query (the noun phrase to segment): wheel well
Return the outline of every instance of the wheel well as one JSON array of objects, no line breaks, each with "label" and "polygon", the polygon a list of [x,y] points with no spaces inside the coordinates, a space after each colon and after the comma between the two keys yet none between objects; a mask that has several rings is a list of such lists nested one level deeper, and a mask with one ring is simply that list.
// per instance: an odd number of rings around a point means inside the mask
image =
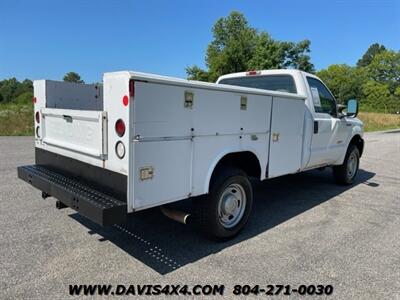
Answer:
[{"label": "wheel well", "polygon": [[350,145],[356,145],[360,153],[360,157],[361,157],[363,152],[364,146],[364,140],[362,139],[360,135],[355,135],[351,140],[349,144]]},{"label": "wheel well", "polygon": [[222,157],[215,167],[212,174],[211,181],[213,177],[220,169],[228,166],[238,168],[245,172],[247,176],[254,177],[260,179],[261,175],[261,169],[259,161],[256,155],[249,151],[230,153]]}]

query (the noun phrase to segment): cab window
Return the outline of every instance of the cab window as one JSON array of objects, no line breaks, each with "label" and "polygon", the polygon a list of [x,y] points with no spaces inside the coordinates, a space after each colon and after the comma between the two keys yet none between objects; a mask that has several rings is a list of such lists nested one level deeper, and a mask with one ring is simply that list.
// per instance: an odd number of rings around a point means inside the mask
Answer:
[{"label": "cab window", "polygon": [[310,77],[306,77],[311,91],[311,95],[313,100],[315,112],[320,113],[326,113],[332,116],[337,116],[337,111],[336,102],[334,98],[330,92],[325,86],[322,82],[317,79]]},{"label": "cab window", "polygon": [[232,85],[244,87],[255,88],[267,90],[278,91],[292,93],[296,93],[296,86],[293,77],[289,75],[264,75],[260,76],[255,76],[239,77],[223,79],[218,83],[223,84]]}]

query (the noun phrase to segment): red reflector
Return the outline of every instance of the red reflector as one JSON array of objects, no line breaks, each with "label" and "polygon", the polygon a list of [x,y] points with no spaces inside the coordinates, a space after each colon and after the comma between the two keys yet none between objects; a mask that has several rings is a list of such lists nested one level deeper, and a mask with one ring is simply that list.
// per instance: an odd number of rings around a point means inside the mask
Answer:
[{"label": "red reflector", "polygon": [[33,96],[32,101],[34,104],[37,102],[37,98],[35,97],[34,98]]},{"label": "red reflector", "polygon": [[39,112],[36,112],[35,117],[37,123],[40,123],[40,116]]},{"label": "red reflector", "polygon": [[248,75],[257,75],[261,73],[262,72],[258,71],[252,70],[254,71],[249,71],[245,74]]},{"label": "red reflector", "polygon": [[121,137],[124,135],[125,131],[125,124],[123,120],[122,119],[118,119],[115,125],[115,129],[118,136]]},{"label": "red reflector", "polygon": [[129,83],[129,91],[130,97],[134,97],[135,95],[135,84],[134,80],[130,80]]},{"label": "red reflector", "polygon": [[128,96],[125,95],[122,100],[124,106],[128,106],[129,102],[129,100]]}]

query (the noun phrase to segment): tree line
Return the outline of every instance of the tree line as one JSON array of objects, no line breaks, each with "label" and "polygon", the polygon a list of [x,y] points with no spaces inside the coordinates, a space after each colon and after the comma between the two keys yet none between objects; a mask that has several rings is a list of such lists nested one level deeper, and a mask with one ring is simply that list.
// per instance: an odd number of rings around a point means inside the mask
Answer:
[{"label": "tree line", "polygon": [[[11,78],[0,81],[0,103],[8,103],[12,102],[17,103],[28,103],[32,101],[33,93],[33,83],[30,79],[26,79],[22,81],[19,81],[15,78]],[[69,72],[64,75],[63,80],[67,82],[84,83],[79,74],[75,72]]]},{"label": "tree line", "polygon": [[387,49],[382,45],[375,43],[370,46],[364,55],[360,58],[355,66],[351,66],[344,64],[334,64],[316,73],[328,86],[340,104],[352,98],[360,100],[361,109],[365,111],[374,111],[392,113],[398,113],[400,110],[400,51],[395,51]]},{"label": "tree line", "polygon": [[[188,79],[213,82],[220,76],[224,74],[252,70],[293,68],[316,74],[325,82],[340,104],[354,98],[360,101],[361,109],[365,111],[373,111],[393,113],[400,111],[400,51],[391,50],[377,43],[371,45],[364,54],[357,62],[355,66],[350,66],[346,64],[334,64],[315,73],[315,68],[311,61],[310,51],[311,42],[306,39],[299,42],[281,41],[273,39],[266,31],[260,31],[250,26],[244,15],[239,12],[232,12],[229,16],[220,18],[212,28],[213,37],[206,50],[205,61],[205,70],[195,65],[187,67],[186,71]],[[32,98],[32,80],[26,79],[20,82],[14,78],[0,81],[0,102],[27,102]],[[80,75],[74,72],[70,72],[64,75],[63,81],[83,83]]]}]

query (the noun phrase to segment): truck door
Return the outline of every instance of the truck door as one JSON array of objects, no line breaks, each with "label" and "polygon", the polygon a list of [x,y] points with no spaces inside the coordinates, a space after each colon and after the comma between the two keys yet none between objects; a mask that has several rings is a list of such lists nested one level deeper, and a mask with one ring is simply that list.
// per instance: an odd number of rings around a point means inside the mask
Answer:
[{"label": "truck door", "polygon": [[345,142],[344,133],[346,129],[345,119],[338,119],[337,112],[336,102],[333,96],[327,88],[321,81],[314,77],[306,76],[306,80],[309,86],[309,94],[313,104],[314,110],[314,127],[311,145],[311,154],[309,162],[307,165],[308,168],[320,165],[330,164],[336,161],[345,146]]},{"label": "truck door", "polygon": [[273,97],[271,125],[270,144],[268,171],[268,177],[270,178],[298,172],[301,167],[301,163],[303,139],[303,128],[305,112],[306,107],[303,99],[296,99],[280,97]]}]

